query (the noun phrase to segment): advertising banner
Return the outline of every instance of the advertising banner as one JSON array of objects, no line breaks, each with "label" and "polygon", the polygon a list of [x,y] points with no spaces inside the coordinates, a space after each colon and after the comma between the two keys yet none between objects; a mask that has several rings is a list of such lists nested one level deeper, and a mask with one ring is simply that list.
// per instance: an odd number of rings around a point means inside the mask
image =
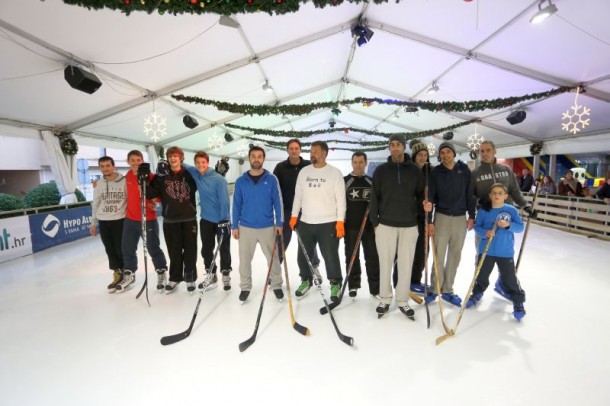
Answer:
[{"label": "advertising banner", "polygon": [[86,207],[82,207],[43,213],[29,216],[29,224],[31,235],[33,252],[37,252],[53,246],[65,243],[89,236],[89,232],[92,212],[90,205]]},{"label": "advertising banner", "polygon": [[4,219],[0,219],[0,263],[27,255],[32,254],[32,244],[30,236],[30,230],[28,218],[29,217],[24,216],[18,217]]}]

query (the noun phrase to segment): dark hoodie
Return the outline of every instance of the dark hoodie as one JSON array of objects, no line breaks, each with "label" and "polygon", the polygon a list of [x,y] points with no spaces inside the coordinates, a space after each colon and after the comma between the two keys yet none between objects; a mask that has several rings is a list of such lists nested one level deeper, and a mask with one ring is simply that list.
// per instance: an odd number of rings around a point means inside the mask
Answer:
[{"label": "dark hoodie", "polygon": [[390,155],[387,162],[377,167],[373,175],[373,183],[370,201],[370,220],[375,227],[379,224],[395,227],[417,227],[417,215],[424,198],[424,180],[422,172],[411,160],[409,156],[405,154],[405,160],[401,163],[393,163]]},{"label": "dark hoodie", "polygon": [[273,173],[277,178],[279,182],[283,203],[285,213],[291,213],[295,194],[296,180],[301,169],[311,164],[311,161],[300,158],[300,162],[296,165],[292,165],[288,158],[284,161],[279,162],[274,169]]},{"label": "dark hoodie", "polygon": [[197,186],[194,180],[190,174],[186,169],[182,168],[177,172],[172,171],[167,175],[163,176],[155,175],[150,184],[154,192],[157,192],[161,198],[163,209],[163,219],[165,223],[175,223],[196,220],[197,211],[196,208],[195,193],[197,190]]},{"label": "dark hoodie", "polygon": [[473,194],[473,186],[471,172],[466,164],[461,161],[457,161],[453,169],[449,169],[441,163],[441,164],[432,169],[431,173],[429,201],[435,205],[435,212],[450,216],[458,216],[468,212],[469,218],[474,220],[475,216],[475,202]]}]

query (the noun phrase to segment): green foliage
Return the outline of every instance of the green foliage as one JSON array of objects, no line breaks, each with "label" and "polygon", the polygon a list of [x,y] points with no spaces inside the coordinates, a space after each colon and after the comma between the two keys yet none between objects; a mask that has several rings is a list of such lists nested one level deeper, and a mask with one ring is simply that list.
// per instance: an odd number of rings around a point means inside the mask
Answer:
[{"label": "green foliage", "polygon": [[0,211],[8,211],[20,209],[24,206],[20,199],[10,194],[0,193]]},{"label": "green foliage", "polygon": [[76,197],[78,202],[84,202],[86,201],[86,197],[84,195],[79,189],[76,189],[75,192]]},{"label": "green foliage", "polygon": [[32,208],[56,205],[59,204],[61,197],[55,182],[51,182],[39,185],[27,192],[23,199],[24,207],[27,208]]}]

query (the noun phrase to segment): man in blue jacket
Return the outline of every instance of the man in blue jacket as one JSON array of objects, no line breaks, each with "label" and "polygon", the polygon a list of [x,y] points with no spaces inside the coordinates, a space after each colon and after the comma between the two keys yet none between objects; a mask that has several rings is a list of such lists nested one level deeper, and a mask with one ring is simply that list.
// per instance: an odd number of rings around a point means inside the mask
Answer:
[{"label": "man in blue jacket", "polygon": [[461,306],[462,301],[460,297],[453,293],[453,286],[458,267],[461,259],[461,254],[467,230],[473,230],[475,215],[475,204],[471,171],[463,161],[455,161],[456,153],[454,145],[446,140],[439,147],[439,156],[441,160],[441,164],[431,170],[429,200],[435,206],[434,221],[429,224],[429,235],[436,236],[434,240],[435,244],[432,248],[435,252],[438,263],[434,264],[438,272],[438,281],[441,291],[436,291],[436,273],[432,272],[431,287],[425,302],[432,302],[440,293],[443,300],[456,306]]},{"label": "man in blue jacket", "polygon": [[282,289],[282,279],[279,258],[279,248],[275,247],[275,255],[272,259],[273,251],[277,235],[282,232],[283,222],[283,207],[278,179],[263,167],[265,152],[261,147],[255,146],[250,148],[248,156],[250,165],[250,169],[237,179],[234,191],[232,221],[234,238],[239,241],[239,251],[240,263],[239,267],[241,292],[239,298],[242,303],[246,301],[252,288],[252,275],[251,262],[258,242],[271,268],[270,285],[277,299],[282,300],[284,295]]},{"label": "man in blue jacket", "polygon": [[[194,156],[195,167],[185,165],[188,171],[196,182],[200,201],[200,235],[202,243],[201,252],[206,270],[210,269],[212,263],[214,250],[216,243],[216,235],[223,238],[220,247],[220,261],[224,290],[230,290],[231,255],[230,250],[230,209],[228,187],[226,179],[215,171],[209,168],[209,155],[203,151],[198,151]],[[215,263],[210,274],[206,276],[208,284],[200,283],[198,287],[202,289],[207,285],[207,290],[217,288],[217,268]]]}]

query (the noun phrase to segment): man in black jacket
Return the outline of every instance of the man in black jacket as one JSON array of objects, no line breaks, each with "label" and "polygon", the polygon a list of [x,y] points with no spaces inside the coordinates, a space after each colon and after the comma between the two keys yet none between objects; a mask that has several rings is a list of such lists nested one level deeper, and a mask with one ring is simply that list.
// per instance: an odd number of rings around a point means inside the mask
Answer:
[{"label": "man in black jacket", "polygon": [[[432,273],[431,286],[426,302],[432,302],[440,293],[443,300],[456,306],[461,306],[462,299],[453,292],[453,285],[461,257],[462,250],[467,231],[473,229],[475,217],[475,203],[473,193],[473,185],[471,172],[466,164],[461,161],[455,161],[456,153],[455,148],[452,143],[445,141],[439,147],[440,164],[431,171],[429,200],[435,206],[434,220],[429,226],[429,234],[436,237],[434,247],[437,261],[435,265],[438,271],[438,281],[441,291],[436,291],[436,282],[435,273]],[[468,213],[468,219],[464,216]]]},{"label": "man in black jacket", "polygon": [[[424,200],[424,180],[421,171],[404,152],[406,147],[404,137],[397,135],[392,135],[389,139],[389,147],[391,154],[387,162],[378,167],[373,176],[373,188],[370,201],[370,219],[375,229],[375,236],[380,265],[380,302],[376,309],[379,317],[387,313],[393,298],[391,275],[394,259],[398,251],[398,280],[396,288],[396,303],[400,311],[408,317],[413,318],[414,311],[408,305],[412,264],[418,235],[417,224],[418,208]],[[425,211],[431,211],[431,205],[427,202],[424,206]]]}]

